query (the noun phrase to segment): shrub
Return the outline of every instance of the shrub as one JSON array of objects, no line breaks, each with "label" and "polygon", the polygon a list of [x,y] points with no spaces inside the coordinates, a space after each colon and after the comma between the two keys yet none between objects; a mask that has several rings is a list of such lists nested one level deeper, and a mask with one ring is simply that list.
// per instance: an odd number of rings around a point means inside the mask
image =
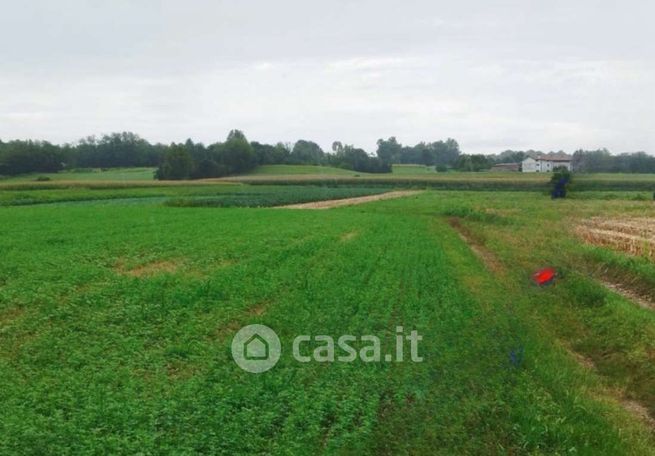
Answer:
[{"label": "shrub", "polygon": [[604,289],[595,282],[584,278],[571,276],[570,291],[570,297],[575,304],[584,307],[599,307],[605,304],[607,295]]},{"label": "shrub", "polygon": [[550,181],[551,189],[551,195],[553,199],[564,198],[566,197],[568,191],[568,187],[571,182],[571,172],[565,167],[557,167],[553,169],[553,174]]}]

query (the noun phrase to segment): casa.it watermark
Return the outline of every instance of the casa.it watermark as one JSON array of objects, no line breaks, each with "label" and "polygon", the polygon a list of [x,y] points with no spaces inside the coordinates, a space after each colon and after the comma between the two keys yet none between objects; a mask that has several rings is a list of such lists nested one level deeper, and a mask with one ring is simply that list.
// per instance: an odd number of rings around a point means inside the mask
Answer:
[{"label": "casa.it watermark", "polygon": [[[419,355],[419,343],[424,338],[415,330],[406,332],[402,326],[396,326],[391,352],[382,353],[382,340],[376,335],[363,335],[359,337],[352,335],[343,335],[335,337],[328,335],[299,335],[294,338],[291,348],[293,358],[300,363],[318,362],[322,363],[333,362],[351,362],[360,361],[365,363],[382,362],[422,362],[424,358]],[[241,328],[235,335],[232,341],[231,349],[233,358],[237,365],[246,371],[253,373],[261,373],[269,370],[276,365],[280,358],[282,351],[282,347],[279,337],[269,326],[254,324]]]}]

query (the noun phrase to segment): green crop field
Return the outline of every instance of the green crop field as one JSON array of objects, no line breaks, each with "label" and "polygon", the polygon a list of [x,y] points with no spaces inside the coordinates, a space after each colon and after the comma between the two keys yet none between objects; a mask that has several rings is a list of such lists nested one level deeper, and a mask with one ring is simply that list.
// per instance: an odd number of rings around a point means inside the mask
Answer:
[{"label": "green crop field", "polygon": [[[298,173],[286,172],[286,165],[281,165],[276,172],[236,176],[219,179],[207,179],[213,182],[237,182],[262,185],[340,185],[387,186],[425,188],[445,190],[500,190],[523,191],[547,191],[550,175],[546,173],[476,172],[447,172],[443,173],[433,172],[425,167],[414,165],[395,165],[393,173],[369,174],[347,174],[337,175],[329,173]],[[572,188],[577,191],[636,191],[655,192],[655,174],[576,174]],[[307,167],[319,169],[322,167]]]},{"label": "green crop field", "polygon": [[381,187],[342,187],[301,185],[277,186],[253,186],[233,184],[221,185],[204,183],[204,185],[185,186],[181,185],[169,185],[126,188],[122,187],[91,187],[81,186],[45,188],[37,187],[19,190],[15,189],[0,191],[0,206],[20,206],[50,203],[120,204],[127,203],[146,204],[156,202],[174,206],[226,206],[249,207],[271,206],[324,200],[356,197],[381,193],[389,190]]},{"label": "green crop field", "polygon": [[[109,170],[80,170],[40,175],[28,175],[0,179],[0,192],[9,191],[64,189],[108,190],[113,189],[123,189],[129,192],[135,189],[174,187],[206,187],[218,184],[231,184],[238,183],[275,186],[281,185],[338,186],[430,188],[438,190],[515,191],[532,191],[547,192],[550,175],[546,173],[459,172],[436,173],[429,167],[417,165],[395,165],[393,173],[372,174],[355,172],[339,168],[305,165],[267,165],[256,168],[252,173],[236,176],[185,181],[163,181],[153,180],[154,168],[128,168]],[[655,190],[655,174],[615,174],[576,174],[572,188],[576,191],[640,192],[653,194]],[[39,176],[47,177],[51,180],[37,181]],[[0,193],[0,205],[3,198]]]},{"label": "green crop field", "polygon": [[[542,192],[425,191],[409,197],[319,211],[226,206],[257,206],[375,194],[385,188],[197,184],[152,187],[9,187],[0,193],[0,454],[655,454],[655,311],[634,297],[603,286],[610,282],[648,297],[655,295],[655,264],[646,257],[582,243],[575,229],[584,220],[655,220],[650,191],[573,192],[567,200],[554,201]],[[363,361],[299,362],[291,349],[296,336],[376,335],[382,342],[382,354],[390,352],[399,330],[421,334],[418,352],[422,360]],[[279,363],[259,375],[242,370],[232,359],[231,342],[239,328],[249,324],[265,324],[275,331],[283,344]],[[540,288],[531,281],[533,272],[549,265],[559,272],[554,284]]]},{"label": "green crop field", "polygon": [[79,181],[83,182],[90,181],[128,181],[153,180],[155,168],[116,168],[112,169],[82,169],[78,170],[64,171],[57,173],[43,173],[24,175],[1,179],[0,184],[7,183],[33,182],[40,178],[55,181]]},{"label": "green crop field", "polygon": [[364,175],[368,173],[362,173],[340,168],[325,166],[299,165],[265,165],[257,167],[250,175],[262,175],[266,176],[277,175],[316,175],[339,176],[352,176],[360,174]]},{"label": "green crop field", "polygon": [[432,174],[436,172],[434,166],[416,165],[410,165],[394,164],[392,167],[393,174],[404,175],[413,175],[417,174],[421,175],[428,174]]},{"label": "green crop field", "polygon": [[[326,166],[296,165],[264,165],[256,168],[250,175],[320,175],[339,176],[370,175],[369,173],[357,172],[344,169]],[[421,175],[435,173],[434,167],[419,165],[398,165],[393,165],[392,173],[400,175],[413,175],[417,174]]]}]

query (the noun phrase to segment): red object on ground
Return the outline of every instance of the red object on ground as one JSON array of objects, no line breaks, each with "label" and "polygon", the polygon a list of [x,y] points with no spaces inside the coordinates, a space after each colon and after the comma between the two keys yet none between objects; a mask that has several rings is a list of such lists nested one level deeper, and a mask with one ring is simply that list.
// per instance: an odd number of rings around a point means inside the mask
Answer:
[{"label": "red object on ground", "polygon": [[552,282],[555,278],[557,274],[556,270],[553,268],[545,268],[538,271],[533,274],[533,279],[537,284],[541,286],[546,285]]}]

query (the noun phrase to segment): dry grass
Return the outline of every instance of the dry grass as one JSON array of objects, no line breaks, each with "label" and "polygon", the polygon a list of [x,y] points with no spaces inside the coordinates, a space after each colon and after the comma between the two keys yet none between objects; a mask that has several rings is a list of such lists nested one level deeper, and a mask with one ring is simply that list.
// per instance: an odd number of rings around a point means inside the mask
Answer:
[{"label": "dry grass", "polygon": [[646,257],[655,261],[655,218],[647,218],[643,217],[626,219],[607,219],[595,218],[585,221],[576,228],[576,233],[587,243],[603,247],[607,247],[633,255]]},{"label": "dry grass", "polygon": [[119,261],[114,269],[121,274],[139,278],[152,276],[165,273],[175,273],[180,266],[180,263],[175,261],[157,261],[145,264],[132,268],[126,268],[123,262]]},{"label": "dry grass", "polygon": [[347,232],[341,235],[340,240],[342,242],[347,242],[353,239],[359,235],[359,232],[355,230],[356,231],[353,231]]}]

